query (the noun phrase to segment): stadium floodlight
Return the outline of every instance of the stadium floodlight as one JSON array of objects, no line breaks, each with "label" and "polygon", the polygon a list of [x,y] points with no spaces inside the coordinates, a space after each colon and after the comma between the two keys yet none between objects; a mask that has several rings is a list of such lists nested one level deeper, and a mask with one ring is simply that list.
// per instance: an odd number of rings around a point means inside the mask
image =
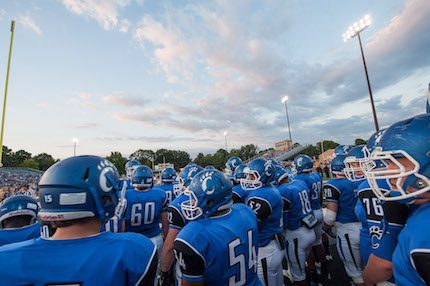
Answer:
[{"label": "stadium floodlight", "polygon": [[77,138],[73,138],[72,141],[73,141],[74,151],[74,156],[76,156],[76,149],[78,141],[78,139]]},{"label": "stadium floodlight", "polygon": [[281,102],[285,104],[285,108],[286,112],[287,121],[289,136],[289,140],[292,145],[292,140],[290,126],[288,110],[287,103],[288,99],[289,99],[287,95],[286,95],[282,98]]},{"label": "stadium floodlight", "polygon": [[228,132],[226,131],[224,131],[223,134],[225,141],[224,139],[225,143],[225,148],[226,152],[228,152],[227,143],[227,136]]},{"label": "stadium floodlight", "polygon": [[369,15],[365,15],[363,18],[356,22],[351,26],[347,30],[343,35],[343,41],[345,42],[350,39],[357,36],[359,43],[362,59],[364,67],[367,84],[371,103],[372,110],[374,122],[376,131],[379,131],[379,125],[376,113],[373,97],[372,91],[368,74],[367,67],[364,55],[360,33],[364,30],[371,25],[371,19]]}]

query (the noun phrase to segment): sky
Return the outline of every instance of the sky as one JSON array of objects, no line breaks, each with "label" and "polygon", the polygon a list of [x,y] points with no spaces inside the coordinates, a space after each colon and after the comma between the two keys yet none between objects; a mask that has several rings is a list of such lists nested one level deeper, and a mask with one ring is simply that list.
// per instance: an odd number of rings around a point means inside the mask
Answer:
[{"label": "sky", "polygon": [[430,0],[288,1],[284,0],[252,1],[239,0],[177,1],[137,0],[1,0],[0,5],[0,90],[3,95],[10,35],[10,20],[16,19],[6,116],[4,144],[14,150],[25,149],[34,155],[46,152],[59,159],[73,155],[73,137],[78,139],[77,153],[107,156],[112,151],[119,151],[126,156],[138,149],[178,149],[188,151],[194,158],[199,152],[208,153],[224,147],[223,132],[227,131],[228,149],[255,143],[261,149],[273,147],[275,142],[286,139],[288,135],[285,107],[280,100],[288,94],[288,107],[293,142],[313,144],[323,139],[336,141],[342,144],[352,144],[356,138],[368,138],[375,129],[357,37],[343,43],[342,35],[352,24],[368,13],[373,22],[361,35],[380,126],[386,127],[397,121],[424,112],[430,77]]}]

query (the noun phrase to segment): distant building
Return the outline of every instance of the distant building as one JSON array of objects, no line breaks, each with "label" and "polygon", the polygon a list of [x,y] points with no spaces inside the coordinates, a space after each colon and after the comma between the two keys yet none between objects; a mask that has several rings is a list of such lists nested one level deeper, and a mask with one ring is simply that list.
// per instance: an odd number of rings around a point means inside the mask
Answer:
[{"label": "distant building", "polygon": [[288,151],[292,149],[292,145],[293,145],[291,141],[289,140],[284,140],[275,143],[275,148],[273,149],[280,151]]},{"label": "distant building", "polygon": [[173,168],[174,170],[174,164],[168,163],[161,163],[154,166],[154,173],[160,173],[165,169],[169,167]]}]

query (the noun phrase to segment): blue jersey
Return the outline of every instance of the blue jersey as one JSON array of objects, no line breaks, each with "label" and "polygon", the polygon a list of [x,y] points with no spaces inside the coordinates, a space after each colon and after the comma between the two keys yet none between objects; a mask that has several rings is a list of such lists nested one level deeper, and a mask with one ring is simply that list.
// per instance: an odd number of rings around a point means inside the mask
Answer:
[{"label": "blue jersey", "polygon": [[152,188],[144,191],[127,190],[126,196],[127,202],[127,207],[125,215],[125,228],[126,232],[132,232],[144,234],[148,237],[153,237],[158,235],[162,232],[159,225],[162,212],[166,211],[166,194],[163,190],[156,188]]},{"label": "blue jersey", "polygon": [[131,233],[119,234],[105,232],[100,234],[84,238],[63,240],[49,240],[41,238],[29,240],[18,243],[6,245],[0,248],[0,276],[2,285],[30,285],[34,286],[61,285],[135,285],[146,275],[150,265],[156,257],[156,249],[153,243],[145,236]]},{"label": "blue jersey", "polygon": [[429,227],[430,215],[430,203],[419,206],[409,218],[398,238],[398,243],[393,256],[394,274],[396,285],[404,286],[405,285],[430,285],[430,231]]},{"label": "blue jersey", "polygon": [[167,203],[168,204],[170,204],[176,197],[173,191],[173,184],[161,184],[154,187],[161,189],[166,193]]},{"label": "blue jersey", "polygon": [[[358,186],[357,190],[359,201],[363,207],[366,221],[367,232],[369,233],[370,239],[368,246],[362,245],[363,248],[367,249],[369,255],[371,253],[380,258],[391,261],[393,253],[397,244],[398,235],[405,224],[410,212],[408,206],[394,201],[381,202],[375,195],[371,189],[369,184],[366,179]],[[389,191],[389,187],[385,180],[378,180],[379,187]]]},{"label": "blue jersey", "polygon": [[283,218],[282,214],[283,210],[283,202],[279,191],[274,187],[261,187],[261,188],[248,192],[245,202],[254,212],[256,215],[258,220],[259,240],[259,246],[262,247],[267,245],[275,236],[275,235],[283,232]]},{"label": "blue jersey", "polygon": [[181,204],[185,201],[190,199],[190,197],[183,193],[182,194],[174,199],[168,207],[167,209],[168,213],[169,227],[174,229],[181,230],[188,222],[183,215],[182,210]]},{"label": "blue jersey", "polygon": [[7,244],[24,241],[27,240],[40,237],[41,231],[41,227],[39,223],[35,223],[30,225],[18,228],[8,229],[0,229],[0,246]]},{"label": "blue jersey", "polygon": [[324,184],[324,199],[328,202],[333,202],[337,203],[338,207],[336,221],[340,223],[345,223],[358,222],[357,216],[354,211],[357,201],[357,197],[355,192],[356,188],[355,185],[346,178],[336,178],[331,180]]},{"label": "blue jersey", "polygon": [[182,279],[192,282],[204,282],[205,285],[261,285],[257,275],[258,228],[255,214],[246,206],[242,204],[235,204],[227,214],[211,217],[189,222],[178,235],[175,241],[175,254],[182,271]]},{"label": "blue jersey", "polygon": [[305,182],[301,180],[294,180],[288,184],[284,184],[278,187],[278,189],[282,197],[284,205],[283,211],[283,215],[284,229],[293,230],[300,228],[303,224],[302,219],[311,213],[312,211],[310,200],[310,192]]},{"label": "blue jersey", "polygon": [[246,192],[241,186],[239,183],[238,185],[236,185],[232,188],[232,192],[233,202],[236,203],[243,203],[245,202]]},{"label": "blue jersey", "polygon": [[119,233],[117,232],[122,232],[122,228],[124,220],[124,217],[120,217],[119,220],[117,217],[113,217],[106,222],[106,223],[101,225],[101,232],[107,231],[112,232]]},{"label": "blue jersey", "polygon": [[299,174],[294,177],[295,180],[300,180],[305,182],[307,186],[311,193],[310,200],[312,209],[317,210],[322,208],[321,203],[322,198],[321,196],[322,184],[322,180],[321,176],[317,173],[313,172],[309,173],[303,173]]}]

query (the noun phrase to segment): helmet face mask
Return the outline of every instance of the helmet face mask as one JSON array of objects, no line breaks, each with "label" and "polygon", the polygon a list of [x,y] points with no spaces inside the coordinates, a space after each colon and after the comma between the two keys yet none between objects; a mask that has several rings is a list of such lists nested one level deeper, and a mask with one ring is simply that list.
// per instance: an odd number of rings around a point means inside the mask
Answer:
[{"label": "helmet face mask", "polygon": [[189,199],[183,202],[181,205],[182,212],[184,216],[187,220],[195,220],[199,218],[203,215],[203,211],[202,208],[198,207],[199,201],[197,197],[194,193],[194,192],[187,191],[188,189],[183,192],[189,196]]},{"label": "helmet face mask", "polygon": [[249,169],[249,167],[244,168],[245,178],[240,180],[240,182],[242,189],[247,190],[255,190],[260,188],[264,185],[261,181],[261,177],[258,171]]},{"label": "helmet face mask", "polygon": [[219,211],[229,209],[232,203],[232,194],[231,192],[232,184],[230,180],[226,178],[224,174],[216,170],[203,170],[196,175],[192,180],[190,185],[184,190],[183,194],[188,196],[188,199],[181,203],[181,207],[182,213],[187,220],[195,220],[207,217]]},{"label": "helmet face mask", "polygon": [[363,171],[361,167],[363,162],[367,160],[366,156],[368,153],[368,149],[363,145],[359,145],[350,149],[349,153],[345,156],[347,156],[344,160],[344,164],[345,166],[344,171],[344,175],[351,181],[355,182],[364,180],[365,176]]},{"label": "helmet face mask", "polygon": [[[402,150],[382,151],[382,148],[377,147],[372,153],[370,157],[370,161],[365,168],[367,178],[375,194],[379,199],[387,201],[409,200],[407,203],[411,203],[415,200],[410,200],[412,198],[417,198],[419,195],[430,191],[430,179],[419,173],[420,168],[420,164],[410,155],[406,151]],[[376,180],[386,180],[391,187],[391,191],[387,192],[379,187]],[[419,186],[410,187],[412,179],[413,180],[417,181]],[[381,162],[384,164],[378,164],[374,162]]]}]

